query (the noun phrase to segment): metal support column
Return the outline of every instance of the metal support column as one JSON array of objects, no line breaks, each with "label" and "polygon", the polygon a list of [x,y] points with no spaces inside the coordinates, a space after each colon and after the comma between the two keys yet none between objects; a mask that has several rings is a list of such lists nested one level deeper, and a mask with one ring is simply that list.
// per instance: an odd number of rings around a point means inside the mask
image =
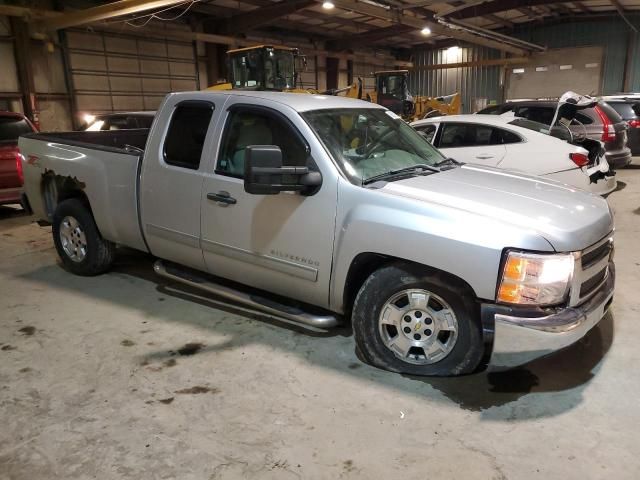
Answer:
[{"label": "metal support column", "polygon": [[15,39],[15,55],[22,99],[25,114],[34,124],[39,125],[38,111],[36,105],[34,73],[29,52],[30,40],[28,25],[20,18],[14,17],[10,17],[11,28]]}]

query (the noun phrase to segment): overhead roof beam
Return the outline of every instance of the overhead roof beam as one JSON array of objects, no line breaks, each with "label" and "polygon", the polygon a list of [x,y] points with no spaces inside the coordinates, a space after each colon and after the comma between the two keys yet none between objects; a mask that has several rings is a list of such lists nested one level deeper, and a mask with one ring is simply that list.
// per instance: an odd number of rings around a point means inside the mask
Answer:
[{"label": "overhead roof beam", "polygon": [[522,55],[528,53],[525,49],[516,47],[503,42],[489,39],[458,30],[447,28],[437,23],[412,15],[405,14],[385,8],[361,2],[357,2],[353,0],[334,0],[333,2],[336,7],[347,11],[352,11],[393,23],[399,23],[413,27],[419,31],[427,25],[433,34],[441,35],[450,37],[473,44],[480,45],[515,54]]},{"label": "overhead roof beam", "polygon": [[93,23],[104,20],[125,15],[133,14],[155,9],[167,7],[179,4],[186,4],[185,0],[121,0],[110,3],[86,9],[68,12],[64,12],[61,16],[43,21],[37,27],[47,30],[55,30]]},{"label": "overhead roof beam", "polygon": [[268,6],[262,7],[245,12],[239,14],[220,22],[219,32],[223,33],[235,34],[247,32],[269,24],[281,18],[299,11],[316,4],[316,0],[290,0],[277,3],[273,3]]},{"label": "overhead roof beam", "polygon": [[540,17],[535,11],[528,7],[520,7],[515,9],[527,17],[532,20],[540,20]]},{"label": "overhead roof beam", "polygon": [[573,1],[572,4],[577,8],[583,12],[586,13],[591,13],[591,10],[581,2],[579,1]]},{"label": "overhead roof beam", "polygon": [[[327,20],[327,23],[335,23],[356,28],[362,28],[363,24],[358,22],[353,19],[346,19],[334,16],[330,16],[324,13],[311,10],[306,10],[302,9],[297,13],[308,18]],[[242,3],[249,5],[260,7],[267,7],[273,3],[269,0],[242,0]],[[204,13],[208,13],[213,6],[209,4],[195,4],[192,10]]]},{"label": "overhead roof beam", "polygon": [[488,14],[483,16],[485,18],[493,22],[503,26],[507,28],[512,29],[515,27],[514,23],[510,21],[496,15],[492,14]]},{"label": "overhead roof beam", "polygon": [[510,10],[518,10],[521,8],[532,7],[542,5],[558,3],[558,0],[495,0],[484,3],[471,5],[458,10],[446,16],[457,19],[463,19],[493,14]]},{"label": "overhead roof beam", "polygon": [[374,29],[357,34],[349,35],[328,41],[326,45],[329,50],[346,50],[364,44],[381,40],[393,35],[400,35],[411,31],[415,31],[414,27],[400,24],[395,24],[388,27]]},{"label": "overhead roof beam", "polygon": [[637,33],[638,32],[637,28],[628,18],[625,14],[624,7],[620,4],[618,0],[609,0],[611,4],[615,7],[618,12],[620,16],[629,26],[633,31]]}]

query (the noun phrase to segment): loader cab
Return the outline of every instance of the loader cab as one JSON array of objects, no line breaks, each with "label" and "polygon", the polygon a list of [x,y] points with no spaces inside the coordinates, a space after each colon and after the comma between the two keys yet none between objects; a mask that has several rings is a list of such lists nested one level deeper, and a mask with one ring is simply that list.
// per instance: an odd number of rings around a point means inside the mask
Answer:
[{"label": "loader cab", "polygon": [[377,98],[375,102],[387,108],[397,114],[405,116],[413,114],[414,104],[413,98],[408,89],[408,70],[395,70],[393,71],[385,71],[375,72],[376,90],[376,94]]},{"label": "loader cab", "polygon": [[284,91],[295,89],[297,81],[297,72],[296,63],[304,60],[299,54],[296,48],[263,45],[227,51],[230,64],[231,89]]}]

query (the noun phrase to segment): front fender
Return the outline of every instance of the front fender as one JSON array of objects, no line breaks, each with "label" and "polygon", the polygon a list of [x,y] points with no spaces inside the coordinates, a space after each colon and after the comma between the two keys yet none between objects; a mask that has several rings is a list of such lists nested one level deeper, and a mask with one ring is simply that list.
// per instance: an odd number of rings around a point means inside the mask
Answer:
[{"label": "front fender", "polygon": [[361,253],[373,253],[402,259],[441,270],[457,277],[469,284],[478,299],[494,300],[502,254],[505,248],[514,247],[539,251],[554,251],[549,242],[536,232],[473,213],[446,206],[393,195],[376,189],[367,189],[340,182],[334,258],[334,272],[330,289],[330,304],[332,310],[344,313],[344,292],[350,267],[355,258]]}]

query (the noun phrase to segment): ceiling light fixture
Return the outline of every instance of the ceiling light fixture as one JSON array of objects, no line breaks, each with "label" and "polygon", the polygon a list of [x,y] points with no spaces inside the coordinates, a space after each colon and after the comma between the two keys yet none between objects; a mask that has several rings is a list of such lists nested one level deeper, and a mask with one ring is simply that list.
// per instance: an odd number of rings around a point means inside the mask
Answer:
[{"label": "ceiling light fixture", "polygon": [[430,35],[431,33],[431,29],[429,27],[425,27],[421,29],[420,33],[425,36]]},{"label": "ceiling light fixture", "polygon": [[333,2],[329,1],[325,1],[324,3],[323,1],[322,7],[327,10],[330,10],[334,8],[335,6]]}]

